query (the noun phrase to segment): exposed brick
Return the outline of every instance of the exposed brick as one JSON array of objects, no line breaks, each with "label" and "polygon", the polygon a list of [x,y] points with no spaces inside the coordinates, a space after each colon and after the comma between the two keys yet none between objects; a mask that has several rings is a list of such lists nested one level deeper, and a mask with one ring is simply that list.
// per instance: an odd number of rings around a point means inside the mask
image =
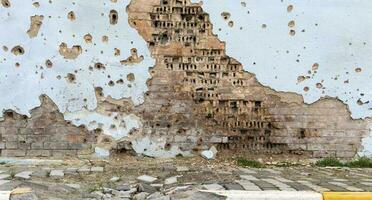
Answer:
[{"label": "exposed brick", "polygon": [[7,140],[6,145],[6,149],[18,149],[18,142],[8,142]]},{"label": "exposed brick", "polygon": [[67,142],[62,142],[62,141],[60,142],[44,142],[44,149],[57,150],[66,150],[70,147],[69,146]]},{"label": "exposed brick", "polygon": [[49,150],[28,150],[27,152],[27,156],[34,157],[50,157],[51,155],[51,151]]}]

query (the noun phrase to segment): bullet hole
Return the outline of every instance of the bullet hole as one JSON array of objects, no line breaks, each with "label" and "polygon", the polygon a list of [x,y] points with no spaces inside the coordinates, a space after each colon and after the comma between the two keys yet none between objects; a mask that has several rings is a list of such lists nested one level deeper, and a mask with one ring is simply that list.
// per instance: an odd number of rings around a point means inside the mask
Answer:
[{"label": "bullet hole", "polygon": [[324,86],[320,83],[317,83],[316,86],[316,88],[320,89]]},{"label": "bullet hole", "polygon": [[362,106],[364,104],[362,100],[360,99],[358,99],[357,102],[358,105]]},{"label": "bullet hole", "polygon": [[246,2],[241,2],[241,6],[246,7]]},{"label": "bullet hole", "polygon": [[288,24],[289,25],[287,26],[291,28],[295,26],[295,21],[291,20]]},{"label": "bullet hole", "polygon": [[100,63],[95,63],[94,68],[99,70],[103,69],[104,71],[105,67],[104,64]]},{"label": "bullet hole", "polygon": [[299,83],[304,81],[306,79],[305,76],[298,76],[297,79],[298,84]]},{"label": "bullet hole", "polygon": [[14,55],[18,56],[19,55],[23,55],[25,52],[23,48],[24,47],[22,47],[18,45],[18,46],[13,47],[11,51]]},{"label": "bullet hole", "polygon": [[359,73],[362,72],[362,68],[358,68],[360,67],[356,68],[355,67],[355,72]]},{"label": "bullet hole", "polygon": [[133,73],[129,73],[127,76],[127,80],[131,82],[133,82],[135,79],[135,75]]},{"label": "bullet hole", "polygon": [[221,15],[224,20],[228,20],[230,18],[231,14],[227,12],[222,12]]},{"label": "bullet hole", "polygon": [[76,79],[76,76],[74,74],[70,73],[68,73],[66,77],[67,81],[71,83],[75,83]]},{"label": "bullet hole", "polygon": [[166,143],[164,147],[165,150],[169,151],[171,148],[171,144],[170,143]]},{"label": "bullet hole", "polygon": [[59,81],[62,77],[59,75],[55,77],[58,79]]},{"label": "bullet hole", "polygon": [[313,71],[318,70],[319,66],[319,64],[318,63],[314,63],[312,67],[312,70],[315,70]]},{"label": "bullet hole", "polygon": [[41,7],[40,6],[40,3],[38,2],[34,2],[32,5],[37,8]]},{"label": "bullet hole", "polygon": [[71,21],[72,21],[76,20],[76,16],[74,12],[72,11],[71,11],[67,14],[67,18]]},{"label": "bullet hole", "polygon": [[114,81],[110,80],[108,83],[109,86],[114,86],[115,85]]},{"label": "bullet hole", "polygon": [[9,0],[1,0],[1,3],[3,7],[8,8],[12,5],[11,4]]},{"label": "bullet hole", "polygon": [[84,34],[84,39],[86,43],[92,43],[92,35],[90,34],[86,34],[85,36]]},{"label": "bullet hole", "polygon": [[144,57],[141,55],[142,56],[138,56],[137,51],[137,49],[136,48],[132,48],[131,51],[131,56],[130,56],[125,60],[120,61],[121,64],[123,65],[127,65],[139,63],[143,61]]},{"label": "bullet hole", "polygon": [[80,45],[75,45],[71,47],[73,48],[68,48],[66,43],[61,43],[59,47],[59,51],[60,55],[61,55],[66,59],[75,59],[82,53],[82,49]]},{"label": "bullet hole", "polygon": [[116,10],[111,10],[109,15],[110,23],[110,24],[114,25],[117,24],[118,20],[118,14]]},{"label": "bullet hole", "polygon": [[50,61],[49,59],[45,61],[45,64],[47,68],[51,68],[53,66],[53,62],[52,64],[51,59]]},{"label": "bullet hole", "polygon": [[268,28],[267,27],[267,25],[266,24],[262,24],[261,28],[262,27],[264,29]]},{"label": "bullet hole", "polygon": [[302,89],[306,92],[308,92],[309,91],[309,87],[305,87]]},{"label": "bullet hole", "polygon": [[121,52],[120,49],[116,48],[114,48],[114,56],[120,56]]},{"label": "bullet hole", "polygon": [[15,65],[16,67],[20,67],[20,63],[16,62]]},{"label": "bullet hole", "polygon": [[293,5],[289,5],[287,8],[287,12],[292,12],[294,7]]},{"label": "bullet hole", "polygon": [[31,20],[30,26],[27,32],[27,33],[31,39],[32,38],[33,38],[37,36],[40,29],[42,25],[42,22],[44,18],[42,15],[35,15],[30,17],[30,22]]},{"label": "bullet hole", "polygon": [[294,36],[296,34],[295,30],[290,30],[289,34],[292,36]]},{"label": "bullet hole", "polygon": [[228,24],[229,27],[233,27],[234,26],[234,22],[233,21],[229,21]]},{"label": "bullet hole", "polygon": [[115,82],[118,84],[123,84],[124,83],[123,79],[120,79]]},{"label": "bullet hole", "polygon": [[104,35],[106,36],[102,36],[102,42],[107,43],[109,39],[108,40],[108,36]]},{"label": "bullet hole", "polygon": [[8,51],[8,47],[7,46],[3,46],[2,48],[4,52],[7,52]]}]

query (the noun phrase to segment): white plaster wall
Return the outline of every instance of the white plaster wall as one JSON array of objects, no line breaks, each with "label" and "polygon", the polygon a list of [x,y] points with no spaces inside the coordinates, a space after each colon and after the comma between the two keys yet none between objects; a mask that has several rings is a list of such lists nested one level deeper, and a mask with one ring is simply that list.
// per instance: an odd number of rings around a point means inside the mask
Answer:
[{"label": "white plaster wall", "polygon": [[[203,9],[208,13],[214,26],[213,31],[223,41],[227,43],[227,54],[235,58],[243,64],[245,70],[256,74],[259,81],[263,84],[280,91],[289,91],[302,94],[306,103],[312,103],[321,97],[326,96],[337,97],[348,105],[352,113],[352,118],[364,118],[372,115],[372,28],[370,20],[372,16],[372,1],[367,0],[225,0],[203,0]],[[298,84],[297,78],[302,75],[312,77]],[[231,14],[230,20],[226,20],[220,15],[223,11]],[[313,63],[318,63],[319,67],[316,73],[312,69]],[[292,19],[296,25],[292,28],[287,25]],[[291,29],[295,30],[296,34],[292,37],[289,33]],[[290,4],[294,9],[289,13],[287,9]],[[315,86],[320,82],[323,87],[319,89]],[[228,25],[228,21],[233,21],[233,28]],[[355,68],[361,68],[362,72],[356,72]],[[303,91],[305,87],[309,88],[308,92]],[[191,0],[196,3],[201,0]]]}]

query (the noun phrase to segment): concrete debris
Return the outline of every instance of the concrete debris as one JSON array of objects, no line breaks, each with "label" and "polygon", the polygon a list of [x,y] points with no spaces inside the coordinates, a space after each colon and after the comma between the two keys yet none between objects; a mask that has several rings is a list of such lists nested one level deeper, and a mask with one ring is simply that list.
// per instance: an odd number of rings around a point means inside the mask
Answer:
[{"label": "concrete debris", "polygon": [[177,183],[177,177],[175,176],[173,177],[172,177],[165,179],[164,183],[165,185],[169,185]]},{"label": "concrete debris", "polygon": [[20,179],[30,179],[31,178],[31,174],[34,172],[31,171],[25,171],[21,172],[15,175],[14,177]]},{"label": "concrete debris", "polygon": [[206,190],[224,190],[226,189],[222,186],[218,184],[208,184],[201,186]]},{"label": "concrete debris", "polygon": [[52,170],[50,173],[50,177],[61,178],[64,176],[64,171],[62,170]]},{"label": "concrete debris", "polygon": [[115,176],[111,178],[110,181],[112,182],[116,182],[120,180],[120,177]]},{"label": "concrete debris", "polygon": [[151,176],[145,175],[143,175],[136,178],[138,179],[136,180],[147,183],[152,183],[156,181],[158,179],[156,178]]}]

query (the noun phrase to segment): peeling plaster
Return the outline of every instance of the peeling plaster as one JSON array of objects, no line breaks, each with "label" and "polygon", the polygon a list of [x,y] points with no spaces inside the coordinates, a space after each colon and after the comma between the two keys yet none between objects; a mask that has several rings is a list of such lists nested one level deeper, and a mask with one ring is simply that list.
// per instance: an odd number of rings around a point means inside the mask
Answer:
[{"label": "peeling plaster", "polygon": [[[147,90],[146,82],[149,77],[148,68],[154,65],[154,61],[150,56],[146,43],[129,25],[125,8],[129,2],[119,2],[115,3],[102,0],[92,2],[88,1],[68,2],[63,1],[41,2],[35,7],[32,0],[14,0],[9,8],[0,8],[0,25],[3,31],[0,32],[0,45],[10,49],[18,45],[25,50],[15,55],[10,51],[2,51],[0,55],[0,92],[4,94],[0,100],[0,110],[12,109],[21,114],[30,116],[30,109],[40,106],[39,95],[46,94],[53,100],[64,115],[66,120],[70,120],[76,125],[85,125],[91,130],[97,127],[101,127],[105,134],[109,135],[116,139],[126,136],[131,129],[140,127],[140,120],[132,114],[118,118],[124,121],[125,125],[113,118],[117,113],[110,116],[106,116],[96,111],[97,103],[94,88],[101,87],[105,96],[109,96],[115,99],[128,98],[137,106],[144,101],[144,94]],[[120,61],[138,55],[136,62],[124,67]],[[43,16],[39,22],[32,22],[32,16]],[[105,69],[94,69],[95,63],[101,63]],[[30,36],[30,31],[34,26],[36,30]],[[128,81],[127,76],[136,78]],[[114,12],[116,19],[111,19]],[[112,123],[117,128],[111,128]],[[132,49],[136,49],[134,54]]]}]

